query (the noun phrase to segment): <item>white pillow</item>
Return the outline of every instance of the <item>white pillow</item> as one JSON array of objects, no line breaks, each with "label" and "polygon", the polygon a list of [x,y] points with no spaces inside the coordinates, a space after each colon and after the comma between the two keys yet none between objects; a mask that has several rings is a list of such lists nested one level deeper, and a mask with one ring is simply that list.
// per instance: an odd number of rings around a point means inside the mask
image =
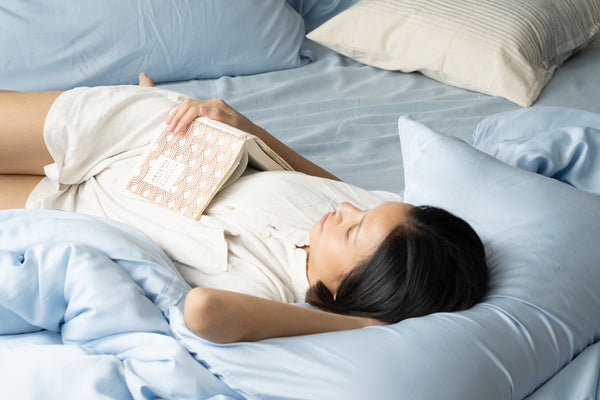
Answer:
[{"label": "white pillow", "polygon": [[406,72],[419,71],[430,77],[451,85],[505,98],[522,106],[528,106],[534,102],[555,71],[573,52],[589,43],[600,30],[600,5],[597,0],[477,0],[362,0],[357,4],[333,18],[309,34],[309,38],[356,60],[379,68]]}]

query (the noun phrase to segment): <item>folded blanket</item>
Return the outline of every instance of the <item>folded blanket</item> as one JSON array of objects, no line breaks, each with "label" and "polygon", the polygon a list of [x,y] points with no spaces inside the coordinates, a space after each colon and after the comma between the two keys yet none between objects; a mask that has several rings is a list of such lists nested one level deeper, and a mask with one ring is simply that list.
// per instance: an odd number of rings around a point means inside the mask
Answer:
[{"label": "folded blanket", "polygon": [[0,212],[0,341],[0,398],[96,398],[104,396],[117,399],[134,398],[212,398],[219,395],[236,398],[235,394],[201,365],[173,338],[168,321],[170,307],[181,308],[184,297],[189,288],[164,253],[142,234],[126,226],[105,220],[53,210],[10,210]]}]

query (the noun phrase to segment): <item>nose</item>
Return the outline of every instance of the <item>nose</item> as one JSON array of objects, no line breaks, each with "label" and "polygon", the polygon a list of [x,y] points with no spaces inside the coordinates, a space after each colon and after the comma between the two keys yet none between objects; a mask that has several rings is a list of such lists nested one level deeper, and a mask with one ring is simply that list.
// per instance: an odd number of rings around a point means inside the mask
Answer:
[{"label": "nose", "polygon": [[341,202],[343,203],[339,203],[336,209],[336,216],[337,218],[342,220],[350,218],[359,215],[362,211],[358,208],[351,204],[347,202]]}]

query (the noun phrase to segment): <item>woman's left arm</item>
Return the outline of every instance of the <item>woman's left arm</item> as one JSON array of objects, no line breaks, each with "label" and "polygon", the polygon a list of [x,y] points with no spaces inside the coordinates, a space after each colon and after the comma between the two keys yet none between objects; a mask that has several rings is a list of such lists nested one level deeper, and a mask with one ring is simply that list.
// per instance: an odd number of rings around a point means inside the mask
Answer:
[{"label": "woman's left arm", "polygon": [[227,343],[245,341],[255,341],[269,338],[293,336],[354,329],[383,323],[367,318],[341,315],[270,300],[230,291],[209,288],[197,287],[188,293],[185,303],[185,320],[188,327],[195,334],[205,339],[219,343]]},{"label": "woman's left arm", "polygon": [[175,105],[166,122],[171,132],[180,133],[184,132],[194,119],[198,117],[203,116],[222,122],[259,137],[263,142],[284,159],[296,171],[302,172],[309,175],[336,180],[341,180],[322,168],[303,157],[274,137],[264,129],[256,125],[243,115],[238,112],[221,99],[215,99],[203,101],[193,99],[189,99],[181,103]]}]

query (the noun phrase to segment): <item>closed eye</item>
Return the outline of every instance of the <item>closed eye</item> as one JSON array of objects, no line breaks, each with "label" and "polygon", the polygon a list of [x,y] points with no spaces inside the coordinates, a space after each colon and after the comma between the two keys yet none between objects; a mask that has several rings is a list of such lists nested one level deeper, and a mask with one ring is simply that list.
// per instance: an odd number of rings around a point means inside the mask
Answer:
[{"label": "closed eye", "polygon": [[352,230],[355,226],[356,225],[353,225],[346,231],[345,240],[346,245],[350,237]]},{"label": "closed eye", "polygon": [[354,242],[356,243],[360,231],[366,218],[366,214],[365,214],[358,225],[358,226],[354,235]]}]

